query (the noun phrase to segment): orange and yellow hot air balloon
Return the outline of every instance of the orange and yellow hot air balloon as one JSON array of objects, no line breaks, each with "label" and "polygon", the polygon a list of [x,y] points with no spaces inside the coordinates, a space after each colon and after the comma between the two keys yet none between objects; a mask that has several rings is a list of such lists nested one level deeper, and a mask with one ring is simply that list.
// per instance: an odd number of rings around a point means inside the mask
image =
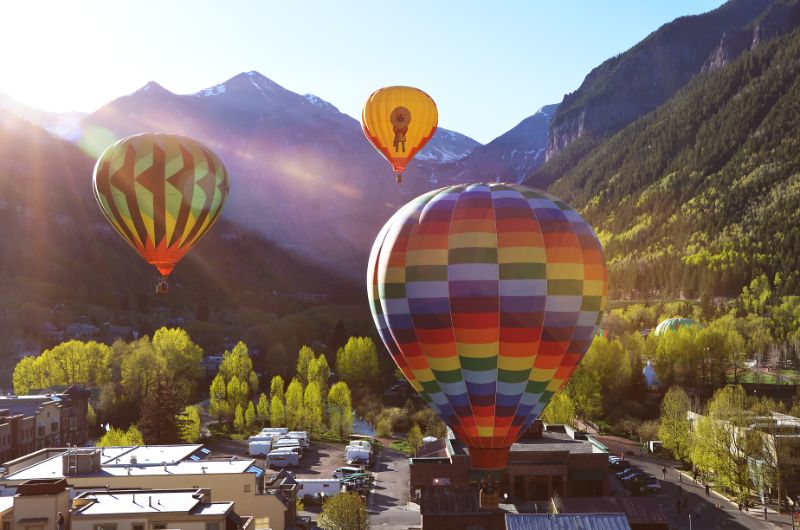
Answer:
[{"label": "orange and yellow hot air balloon", "polygon": [[99,158],[94,169],[93,188],[99,207],[111,225],[148,263],[156,267],[162,276],[157,287],[158,294],[166,291],[168,277],[176,265],[218,219],[227,198],[229,187],[228,175],[222,163],[210,149],[193,139],[173,134],[147,133],[127,137],[109,146]]},{"label": "orange and yellow hot air balloon", "polygon": [[402,181],[402,173],[410,161],[425,145],[432,137],[436,130],[438,122],[438,111],[435,103],[429,95],[417,88],[402,86],[380,88],[369,96],[362,110],[362,127],[367,138],[392,166],[396,174],[398,184]]}]

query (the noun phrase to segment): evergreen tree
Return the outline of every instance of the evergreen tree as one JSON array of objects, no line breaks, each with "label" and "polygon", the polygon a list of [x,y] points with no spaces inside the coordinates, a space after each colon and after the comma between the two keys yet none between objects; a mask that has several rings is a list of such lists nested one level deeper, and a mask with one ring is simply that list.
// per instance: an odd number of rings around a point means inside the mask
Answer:
[{"label": "evergreen tree", "polygon": [[140,420],[138,425],[147,444],[161,445],[178,443],[179,438],[179,427],[177,417],[183,408],[177,395],[179,391],[173,381],[163,374],[157,374],[151,389],[142,404]]},{"label": "evergreen tree", "polygon": [[195,443],[201,439],[201,421],[199,413],[199,408],[195,405],[191,405],[186,407],[185,407],[178,420],[179,428],[179,436],[182,441],[188,443]]},{"label": "evergreen tree", "polygon": [[234,430],[238,433],[243,433],[245,426],[245,421],[243,413],[241,404],[237,403],[235,407],[234,418]]},{"label": "evergreen tree", "polygon": [[270,423],[272,427],[285,427],[286,422],[285,407],[283,400],[276,395],[271,399],[270,410]]},{"label": "evergreen tree", "polygon": [[315,382],[309,383],[304,392],[303,404],[304,412],[303,414],[305,430],[308,430],[312,436],[316,435],[322,431],[324,423],[324,410],[322,392],[319,383]]},{"label": "evergreen tree", "polygon": [[257,419],[261,426],[265,425],[269,419],[269,403],[267,398],[265,394],[261,393],[259,397],[258,403],[256,409],[256,413]]},{"label": "evergreen tree", "polygon": [[304,391],[302,383],[298,379],[294,378],[290,383],[286,391],[286,420],[290,430],[298,430],[303,424],[303,415],[304,417],[303,402]]},{"label": "evergreen tree", "polygon": [[328,393],[328,406],[329,422],[331,430],[339,436],[339,439],[345,439],[351,432],[353,423],[351,393],[349,388],[345,382],[340,381],[334,384]]},{"label": "evergreen tree", "polygon": [[282,400],[284,399],[284,379],[279,375],[277,375],[272,378],[270,385],[270,399],[277,397]]},{"label": "evergreen tree", "polygon": [[256,417],[256,413],[255,408],[252,401],[249,401],[245,413],[244,422],[246,427],[248,431],[251,431],[255,423]]},{"label": "evergreen tree", "polygon": [[296,375],[300,382],[307,385],[309,367],[311,363],[315,358],[315,353],[310,347],[303,345],[299,351],[298,355],[298,359],[296,367]]},{"label": "evergreen tree", "polygon": [[218,373],[212,381],[210,388],[210,394],[209,413],[212,415],[217,417],[220,422],[222,421],[224,417],[230,415],[230,409],[227,400],[227,391],[224,379],[222,375]]}]

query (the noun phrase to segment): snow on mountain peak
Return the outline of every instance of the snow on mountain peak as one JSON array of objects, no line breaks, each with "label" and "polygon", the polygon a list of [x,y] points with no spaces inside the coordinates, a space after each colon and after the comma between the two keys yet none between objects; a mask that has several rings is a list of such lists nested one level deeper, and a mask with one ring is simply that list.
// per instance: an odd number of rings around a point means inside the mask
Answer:
[{"label": "snow on mountain peak", "polygon": [[213,96],[223,94],[226,92],[226,87],[225,82],[217,85],[204,89],[194,95],[198,96]]},{"label": "snow on mountain peak", "polygon": [[313,94],[306,94],[302,96],[313,105],[324,109],[333,111],[338,112],[338,108],[332,104]]}]

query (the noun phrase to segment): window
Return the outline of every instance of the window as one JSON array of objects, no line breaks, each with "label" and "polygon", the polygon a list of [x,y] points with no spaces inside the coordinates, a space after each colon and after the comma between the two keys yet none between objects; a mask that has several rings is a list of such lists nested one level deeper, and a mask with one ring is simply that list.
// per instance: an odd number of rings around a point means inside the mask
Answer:
[{"label": "window", "polygon": [[11,530],[11,521],[3,521],[2,526],[2,530]]},{"label": "window", "polygon": [[154,530],[166,530],[167,528],[167,523],[155,523],[151,525],[151,528]]},{"label": "window", "polygon": [[39,427],[38,425],[38,436],[40,437],[44,437],[45,435],[45,427],[44,425],[40,425]]},{"label": "window", "polygon": [[58,432],[59,428],[59,423],[54,421],[54,422],[51,423],[51,433],[55,433]]},{"label": "window", "polygon": [[245,484],[244,487],[244,492],[250,493],[250,486],[249,484]]},{"label": "window", "polygon": [[132,530],[145,530],[145,523],[133,523],[132,526]]},{"label": "window", "polygon": [[73,431],[77,430],[78,426],[78,420],[77,416],[73,414],[74,415],[70,415],[69,420],[69,430]]},{"label": "window", "polygon": [[102,523],[98,524],[94,524],[93,526],[93,530],[116,530],[117,528],[117,524],[115,523]]},{"label": "window", "polygon": [[207,522],[206,525],[206,530],[219,530],[219,523],[217,522]]}]

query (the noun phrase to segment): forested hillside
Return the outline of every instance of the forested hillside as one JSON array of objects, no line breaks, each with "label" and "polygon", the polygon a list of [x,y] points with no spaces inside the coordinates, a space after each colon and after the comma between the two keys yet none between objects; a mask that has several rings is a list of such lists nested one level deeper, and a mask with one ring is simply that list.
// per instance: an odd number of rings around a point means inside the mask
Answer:
[{"label": "forested hillside", "polygon": [[800,286],[800,258],[795,251],[800,243],[800,130],[800,30],[762,44],[722,68],[698,76],[660,108],[629,125],[601,144],[586,137],[570,145],[527,179],[528,184],[548,188],[580,210],[599,232],[611,270],[611,297],[644,295],[735,295],[754,277],[766,273],[779,293],[794,293]]}]

